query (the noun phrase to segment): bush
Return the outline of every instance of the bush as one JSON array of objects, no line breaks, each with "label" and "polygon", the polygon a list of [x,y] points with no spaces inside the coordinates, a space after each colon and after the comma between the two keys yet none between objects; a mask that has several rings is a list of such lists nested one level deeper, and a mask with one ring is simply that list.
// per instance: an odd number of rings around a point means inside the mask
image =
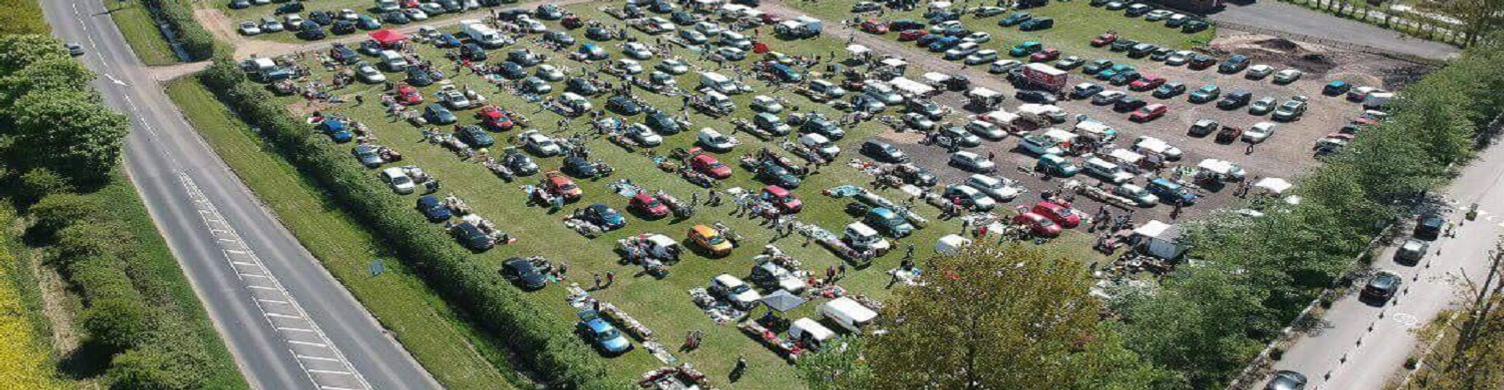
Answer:
[{"label": "bush", "polygon": [[143,344],[150,329],[148,309],[139,301],[131,301],[124,298],[93,300],[90,307],[83,312],[83,325],[90,337],[95,342],[117,351],[124,351]]},{"label": "bush", "polygon": [[71,193],[62,193],[44,197],[29,209],[34,222],[30,229],[31,235],[44,241],[50,242],[58,231],[77,221],[91,221],[101,217],[104,213],[104,207],[93,198]]},{"label": "bush", "polygon": [[200,357],[169,348],[150,347],[127,352],[116,357],[112,361],[108,376],[113,379],[112,389],[159,389],[164,390],[193,389],[202,388],[199,372],[192,370],[184,370],[185,367],[193,367],[201,361]]},{"label": "bush", "polygon": [[209,59],[215,54],[215,44],[214,37],[197,22],[193,17],[192,5],[183,0],[142,0],[148,10],[174,30],[181,45],[192,61],[197,61]]},{"label": "bush", "polygon": [[50,169],[39,168],[29,171],[21,176],[21,187],[18,194],[24,203],[34,203],[50,195],[74,192],[76,188],[65,178]]},{"label": "bush", "polygon": [[249,82],[231,60],[221,59],[201,74],[201,80],[249,124],[258,128],[277,150],[328,190],[334,199],[379,237],[424,277],[430,286],[477,323],[499,337],[532,371],[542,373],[551,387],[591,389],[598,388],[624,388],[628,385],[605,376],[605,367],[570,333],[571,325],[546,312],[536,301],[508,284],[500,283],[495,274],[473,261],[469,253],[460,249],[448,236],[425,221],[402,199],[390,196],[388,191],[352,162],[346,154],[324,146],[304,124],[298,122],[283,108],[272,103],[273,99],[262,86]]}]

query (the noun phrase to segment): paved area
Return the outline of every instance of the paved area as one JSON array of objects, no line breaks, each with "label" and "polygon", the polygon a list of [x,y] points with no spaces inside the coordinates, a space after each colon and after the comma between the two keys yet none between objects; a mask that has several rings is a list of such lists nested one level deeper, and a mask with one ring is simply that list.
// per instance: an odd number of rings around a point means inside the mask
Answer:
[{"label": "paved area", "polygon": [[[1430,252],[1415,265],[1404,265],[1393,261],[1394,248],[1387,249],[1373,263],[1373,268],[1393,271],[1404,277],[1401,292],[1385,303],[1362,302],[1357,294],[1351,294],[1335,302],[1322,318],[1320,327],[1291,346],[1273,368],[1298,371],[1307,375],[1317,389],[1380,389],[1391,380],[1391,375],[1402,368],[1407,357],[1419,346],[1417,336],[1413,331],[1435,320],[1440,312],[1455,305],[1461,287],[1458,282],[1464,276],[1477,280],[1487,273],[1488,252],[1494,249],[1504,225],[1504,153],[1480,153],[1481,158],[1465,170],[1445,192],[1451,212],[1447,217],[1449,222],[1459,224],[1453,237],[1442,237],[1431,243]],[[1463,221],[1468,206],[1477,203],[1480,216],[1474,221]]]},{"label": "paved area", "polygon": [[99,1],[57,0],[42,3],[54,34],[65,41],[81,43],[88,54],[77,58],[100,76],[94,83],[108,105],[130,118],[133,129],[125,142],[125,169],[170,248],[252,389],[428,389],[440,386],[322,266],[256,199],[190,126],[159,86],[153,73],[137,59]]},{"label": "paved area", "polygon": [[1402,33],[1361,22],[1314,11],[1300,6],[1272,0],[1245,3],[1227,2],[1224,10],[1207,16],[1213,20],[1251,25],[1272,30],[1304,35],[1340,42],[1373,47],[1428,58],[1449,58],[1458,54],[1461,50],[1450,45],[1406,36]]}]

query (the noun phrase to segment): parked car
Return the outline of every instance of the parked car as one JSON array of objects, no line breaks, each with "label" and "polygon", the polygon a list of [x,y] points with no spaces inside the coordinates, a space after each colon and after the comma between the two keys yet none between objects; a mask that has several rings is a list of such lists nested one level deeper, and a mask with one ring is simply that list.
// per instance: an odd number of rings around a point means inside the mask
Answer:
[{"label": "parked car", "polygon": [[1217,107],[1224,110],[1231,110],[1240,108],[1248,104],[1252,99],[1252,95],[1250,92],[1242,91],[1237,91],[1228,95],[1217,103]]},{"label": "parked car", "polygon": [[418,199],[416,207],[425,217],[429,222],[434,223],[443,222],[449,220],[452,216],[451,212],[442,202],[438,197],[431,195],[426,195]]},{"label": "parked car", "polygon": [[882,162],[895,163],[901,163],[906,162],[910,159],[901,150],[889,143],[874,140],[870,140],[863,143],[860,149],[861,153]]},{"label": "parked car", "polygon": [[1303,390],[1308,382],[1306,376],[1297,372],[1288,370],[1279,370],[1274,374],[1272,379],[1265,385],[1265,390]]},{"label": "parked car", "polygon": [[1166,114],[1168,110],[1168,107],[1162,104],[1150,104],[1139,109],[1130,115],[1130,120],[1141,123],[1149,122]]},{"label": "parked car", "polygon": [[952,154],[949,160],[951,165],[955,166],[969,172],[980,173],[990,173],[996,170],[996,165],[985,157],[969,151],[961,151]]},{"label": "parked car", "polygon": [[596,310],[586,310],[578,313],[577,332],[602,353],[609,356],[621,355],[632,350],[633,346],[623,334],[608,322]]},{"label": "parked car", "polygon": [[1053,238],[1059,236],[1062,230],[1057,224],[1045,217],[1031,212],[1027,212],[1016,215],[1013,219],[1013,224],[1023,226],[1029,230],[1030,234],[1041,237]]},{"label": "parked car", "polygon": [[526,291],[538,290],[547,286],[547,279],[533,264],[530,260],[514,257],[504,262],[501,273],[503,277],[520,288]]},{"label": "parked car", "polygon": [[1219,87],[1215,85],[1207,85],[1193,92],[1189,96],[1189,101],[1197,104],[1210,102],[1217,99],[1220,95],[1221,91]]},{"label": "parked car", "polygon": [[1201,119],[1194,123],[1188,130],[1188,134],[1193,136],[1202,137],[1209,135],[1218,131],[1221,126],[1217,121],[1209,119]]},{"label": "parked car", "polygon": [[1395,261],[1402,264],[1411,265],[1415,264],[1429,252],[1429,243],[1415,238],[1410,238],[1403,243],[1395,253]]},{"label": "parked car", "polygon": [[1375,301],[1381,304],[1388,301],[1399,289],[1403,281],[1403,277],[1391,271],[1384,270],[1376,273],[1362,289],[1360,297],[1371,301]]},{"label": "parked car", "polygon": [[1303,72],[1299,70],[1291,68],[1282,70],[1276,73],[1274,76],[1273,82],[1277,84],[1289,84],[1298,80],[1303,76]]},{"label": "parked car", "polygon": [[1226,60],[1222,64],[1218,66],[1218,72],[1226,74],[1234,74],[1242,71],[1248,67],[1251,61],[1247,56],[1241,55],[1233,55]]},{"label": "parked car", "polygon": [[1263,97],[1249,104],[1248,112],[1250,115],[1261,116],[1267,114],[1275,109],[1277,102],[1274,97]]},{"label": "parked car", "polygon": [[1273,123],[1267,122],[1259,122],[1245,130],[1242,135],[1242,140],[1249,143],[1260,143],[1266,140],[1274,134],[1277,126]]},{"label": "parked car", "polygon": [[1175,82],[1170,82],[1162,85],[1154,90],[1152,96],[1162,99],[1168,99],[1179,95],[1185,93],[1186,87],[1183,83]]}]

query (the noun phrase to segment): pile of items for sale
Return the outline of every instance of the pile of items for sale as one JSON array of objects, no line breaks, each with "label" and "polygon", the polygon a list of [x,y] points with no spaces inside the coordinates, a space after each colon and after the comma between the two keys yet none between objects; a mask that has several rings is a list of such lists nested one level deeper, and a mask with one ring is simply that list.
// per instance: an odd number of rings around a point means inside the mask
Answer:
[{"label": "pile of items for sale", "polygon": [[677,263],[683,248],[673,239],[665,235],[659,234],[646,233],[617,240],[619,250],[625,263],[643,267],[645,272],[657,278],[666,277],[669,273],[667,265]]},{"label": "pile of items for sale", "polygon": [[746,316],[747,312],[739,309],[729,302],[720,300],[711,295],[706,288],[694,288],[689,291],[692,301],[699,307],[716,323],[722,325],[736,321]]},{"label": "pile of items for sale", "polygon": [[665,367],[650,371],[644,374],[638,385],[644,389],[663,390],[687,390],[691,389],[708,390],[717,389],[711,385],[707,376],[693,367],[690,363],[686,362],[676,367]]}]

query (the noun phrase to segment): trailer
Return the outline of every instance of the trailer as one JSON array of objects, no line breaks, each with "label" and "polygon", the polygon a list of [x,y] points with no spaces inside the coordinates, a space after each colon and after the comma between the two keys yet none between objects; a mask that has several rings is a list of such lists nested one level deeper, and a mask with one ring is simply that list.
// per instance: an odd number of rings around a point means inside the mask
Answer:
[{"label": "trailer", "polygon": [[1023,87],[1029,89],[1040,89],[1058,93],[1068,84],[1068,74],[1067,72],[1043,63],[1030,63],[1023,66],[1021,71]]}]

